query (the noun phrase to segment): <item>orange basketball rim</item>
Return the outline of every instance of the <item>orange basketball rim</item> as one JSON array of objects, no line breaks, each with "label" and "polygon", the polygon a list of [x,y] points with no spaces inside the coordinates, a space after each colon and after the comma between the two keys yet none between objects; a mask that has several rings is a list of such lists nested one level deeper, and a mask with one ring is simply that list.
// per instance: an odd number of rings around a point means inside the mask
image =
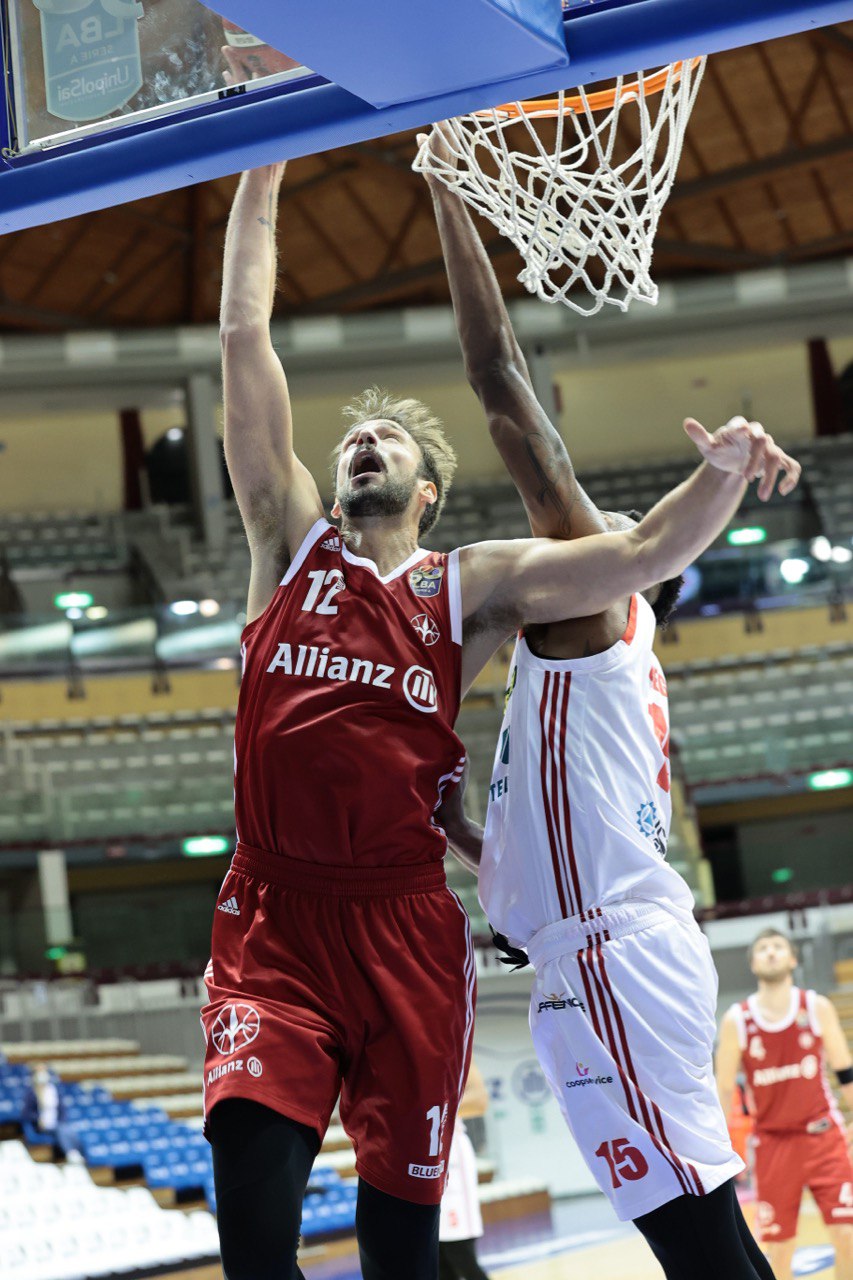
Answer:
[{"label": "orange basketball rim", "polygon": [[535,118],[554,118],[560,115],[605,111],[626,100],[641,96],[650,97],[662,92],[667,85],[672,85],[680,81],[685,69],[694,70],[702,61],[701,56],[692,59],[678,61],[663,68],[649,77],[594,92],[585,96],[564,94],[559,97],[546,98],[503,104],[492,109],[471,113],[478,117],[487,117],[493,113],[499,113],[508,119]]}]

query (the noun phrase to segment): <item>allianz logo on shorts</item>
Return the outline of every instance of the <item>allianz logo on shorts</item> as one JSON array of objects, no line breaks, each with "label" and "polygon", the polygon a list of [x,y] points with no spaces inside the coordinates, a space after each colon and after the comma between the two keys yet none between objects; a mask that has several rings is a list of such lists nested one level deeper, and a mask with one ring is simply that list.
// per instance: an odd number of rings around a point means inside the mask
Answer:
[{"label": "allianz logo on shorts", "polygon": [[592,1085],[605,1085],[613,1083],[613,1077],[609,1075],[599,1075],[594,1077],[590,1075],[590,1068],[580,1062],[576,1062],[576,1071],[577,1079],[565,1081],[565,1088],[570,1089]]},{"label": "allianz logo on shorts", "polygon": [[812,1080],[818,1075],[819,1069],[818,1058],[812,1054],[808,1054],[799,1062],[776,1067],[760,1068],[753,1073],[753,1085],[761,1087],[798,1079]]},{"label": "allianz logo on shorts", "polygon": [[240,1003],[229,1003],[222,1008],[211,1025],[210,1036],[216,1051],[223,1056],[227,1056],[245,1048],[255,1040],[259,1034],[261,1020],[258,1011],[251,1005]]},{"label": "allianz logo on shorts", "polygon": [[[300,645],[294,646],[286,642],[279,642],[276,653],[266,669],[266,673],[331,681],[359,683],[380,689],[392,691],[400,679],[396,667],[366,659],[331,653],[328,646]],[[428,669],[420,666],[410,666],[401,678],[403,694],[410,705],[420,711],[431,713],[438,709],[438,697],[434,676]]]},{"label": "allianz logo on shorts", "polygon": [[415,1177],[423,1179],[434,1179],[442,1177],[445,1167],[445,1161],[442,1160],[439,1164],[435,1165],[410,1164],[408,1168],[409,1175]]},{"label": "allianz logo on shorts", "polygon": [[579,1009],[586,1013],[585,1004],[575,996],[562,993],[546,993],[546,998],[538,1003],[538,1013],[548,1010],[560,1011],[568,1008]]},{"label": "allianz logo on shorts", "polygon": [[[206,1083],[210,1085],[224,1076],[242,1072],[244,1065],[244,1059],[232,1059],[231,1061],[217,1065],[208,1071]],[[246,1060],[245,1065],[249,1074],[257,1079],[263,1072],[263,1067],[261,1062],[257,1057],[253,1056]]]}]

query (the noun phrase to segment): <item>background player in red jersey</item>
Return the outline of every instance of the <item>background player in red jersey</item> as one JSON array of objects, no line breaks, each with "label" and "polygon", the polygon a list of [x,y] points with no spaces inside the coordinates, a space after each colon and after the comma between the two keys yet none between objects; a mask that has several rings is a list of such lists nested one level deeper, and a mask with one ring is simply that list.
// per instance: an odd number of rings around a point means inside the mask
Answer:
[{"label": "background player in red jersey", "polygon": [[275,222],[284,164],[243,175],[226,235],[221,321],[227,459],[252,556],[235,745],[235,804],[239,844],[216,909],[207,981],[205,1103],[213,1154],[222,1253],[227,1280],[264,1280],[294,1275],[303,1191],[339,1091],[342,1120],[354,1143],[360,1180],[356,1227],[365,1280],[434,1280],[437,1268],[438,1214],[450,1138],[470,1054],[474,966],[467,920],[443,878],[444,834],[432,819],[444,791],[460,779],[464,749],[452,729],[461,695],[497,647],[524,621],[589,615],[679,572],[729,523],[749,480],[763,473],[762,490],[791,491],[800,470],[755,423],[735,422],[711,436],[692,419],[685,426],[706,462],[631,530],[572,544],[537,539],[483,543],[446,555],[424,552],[417,541],[439,512],[453,472],[453,453],[425,406],[369,393],[354,403],[335,464],[337,530],[325,516],[316,482],[295,455],[288,385],[270,339],[269,320],[276,275]]},{"label": "background player in red jersey", "polygon": [[827,1080],[826,1067],[836,1072],[848,1105],[853,1106],[853,1061],[835,1009],[826,997],[795,987],[792,977],[799,961],[794,946],[784,934],[769,928],[758,935],[750,950],[750,968],[758,980],[757,992],[728,1011],[722,1022],[716,1067],[721,1102],[727,1114],[739,1069],[744,1071],[755,1110],[755,1172],[758,1200],[755,1225],[779,1280],[791,1280],[799,1208],[804,1186],[810,1189],[828,1227],[836,1255],[836,1280],[853,1280],[853,1172],[844,1125]]}]

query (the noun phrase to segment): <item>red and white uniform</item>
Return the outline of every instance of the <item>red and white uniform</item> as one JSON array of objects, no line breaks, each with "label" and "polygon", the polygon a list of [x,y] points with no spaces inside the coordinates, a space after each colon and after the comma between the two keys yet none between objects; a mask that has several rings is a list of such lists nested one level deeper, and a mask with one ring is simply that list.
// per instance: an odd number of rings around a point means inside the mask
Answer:
[{"label": "red and white uniform", "polygon": [[731,1148],[712,1073],[717,981],[707,941],[694,921],[691,890],[665,858],[671,815],[667,685],[653,648],[655,614],[641,595],[633,595],[624,635],[604,653],[571,660],[539,659],[520,637],[511,667],[506,708],[492,776],[479,881],[481,904],[494,927],[527,951],[536,971],[531,1000],[531,1029],[540,1062],[582,1153],[621,1219],[635,1218],[682,1194],[706,1194],[744,1168]]},{"label": "red and white uniform", "polygon": [[238,846],[215,911],[211,962],[206,977],[211,1002],[204,1010],[206,1111],[226,1096],[252,1097],[324,1133],[340,1089],[342,1121],[353,1140],[360,1174],[383,1191],[432,1204],[440,1199],[456,1110],[468,1069],[474,998],[474,968],[467,916],[444,882],[445,836],[432,817],[444,791],[460,778],[465,752],[452,727],[459,707],[462,630],[458,556],[419,551],[383,578],[372,562],[349,553],[336,527],[322,519],[309,531],[266,611],[243,630],[243,674],[235,735],[235,794]]},{"label": "red and white uniform", "polygon": [[828,1226],[838,1226],[853,1223],[853,1173],[843,1120],[829,1086],[815,991],[793,988],[788,1014],[780,1021],[768,1022],[762,1015],[755,995],[732,1007],[742,1052],[742,1061],[755,1113],[754,1147],[758,1202],[756,1220],[762,1239],[771,1242],[794,1238],[803,1188],[809,1187]]}]

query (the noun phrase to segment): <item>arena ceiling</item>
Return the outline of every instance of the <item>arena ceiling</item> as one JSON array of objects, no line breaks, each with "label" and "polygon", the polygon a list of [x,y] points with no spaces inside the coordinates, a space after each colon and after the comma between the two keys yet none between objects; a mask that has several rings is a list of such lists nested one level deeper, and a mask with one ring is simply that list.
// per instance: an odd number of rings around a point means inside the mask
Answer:
[{"label": "arena ceiling", "polygon": [[[677,183],[660,224],[655,261],[657,279],[762,268],[846,255],[853,251],[853,22],[716,55],[711,59],[688,132]],[[46,226],[20,231],[0,239],[0,331],[15,332],[170,325],[216,321],[225,226],[236,179],[223,179]],[[429,197],[422,180],[409,170],[415,147],[409,133],[290,162],[279,218],[282,282],[276,303],[276,315],[304,315],[447,303],[448,293]],[[483,234],[506,296],[521,296],[516,252],[485,223]]]}]

